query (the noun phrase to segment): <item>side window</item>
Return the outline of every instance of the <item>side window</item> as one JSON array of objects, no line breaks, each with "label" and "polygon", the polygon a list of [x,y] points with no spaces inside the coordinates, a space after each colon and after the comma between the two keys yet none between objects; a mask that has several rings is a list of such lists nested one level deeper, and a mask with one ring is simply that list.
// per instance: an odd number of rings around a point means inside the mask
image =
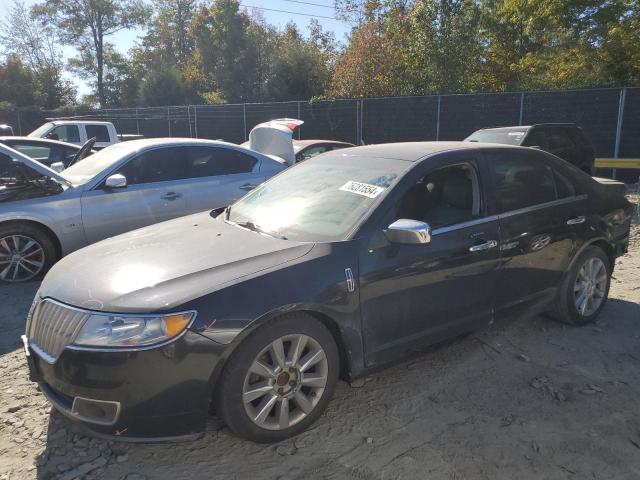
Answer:
[{"label": "side window", "polygon": [[575,186],[563,175],[557,171],[558,170],[553,169],[553,174],[555,182],[557,195],[558,199],[566,198],[576,196],[576,191]]},{"label": "side window", "polygon": [[86,125],[86,129],[87,139],[96,137],[96,142],[110,142],[109,132],[107,126],[103,125]]},{"label": "side window", "polygon": [[232,149],[217,147],[190,147],[188,150],[188,165],[187,176],[191,178],[215,176],[244,173],[248,173],[252,171],[257,162],[256,158],[239,151]]},{"label": "side window", "polygon": [[526,138],[526,146],[535,146],[539,147],[544,150],[549,148],[547,139],[546,135],[544,131],[534,129]]},{"label": "side window", "polygon": [[20,182],[22,180],[22,176],[17,162],[15,162],[8,156],[4,154],[0,154],[0,181],[4,184],[12,184]]},{"label": "side window", "polygon": [[551,169],[542,161],[511,151],[506,152],[493,152],[491,161],[494,174],[496,189],[496,203],[497,213],[502,213],[556,200],[556,194],[554,180]]},{"label": "side window", "polygon": [[398,203],[396,219],[411,219],[425,222],[430,224],[432,228],[439,228],[472,220],[480,216],[480,191],[477,173],[468,163],[442,168],[429,173],[414,185],[410,187]]},{"label": "side window", "polygon": [[152,183],[182,179],[186,178],[187,166],[187,148],[171,147],[152,150],[141,154],[128,162],[118,172],[126,177],[128,185]]},{"label": "side window", "polygon": [[72,143],[80,141],[79,129],[77,125],[59,125],[52,130],[47,136],[49,138]]},{"label": "side window", "polygon": [[564,129],[556,129],[548,131],[549,145],[550,149],[562,149],[566,148],[573,147],[573,144],[567,133]]}]

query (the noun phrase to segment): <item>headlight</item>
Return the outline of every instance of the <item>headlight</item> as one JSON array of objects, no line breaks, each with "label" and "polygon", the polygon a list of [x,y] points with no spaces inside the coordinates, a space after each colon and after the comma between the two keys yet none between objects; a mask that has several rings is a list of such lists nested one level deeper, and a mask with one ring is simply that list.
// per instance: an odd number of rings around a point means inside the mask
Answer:
[{"label": "headlight", "polygon": [[84,324],[76,338],[74,345],[97,347],[126,347],[147,346],[163,342],[180,335],[189,325],[195,316],[195,312],[182,313],[165,315],[142,315],[92,314]]}]

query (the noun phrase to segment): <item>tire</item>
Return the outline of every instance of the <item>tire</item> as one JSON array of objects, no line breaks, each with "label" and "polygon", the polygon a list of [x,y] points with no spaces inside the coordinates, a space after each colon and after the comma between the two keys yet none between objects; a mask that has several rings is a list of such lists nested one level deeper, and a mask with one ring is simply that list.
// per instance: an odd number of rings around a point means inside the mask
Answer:
[{"label": "tire", "polygon": [[[581,253],[564,279],[560,287],[551,316],[564,323],[577,326],[584,325],[591,323],[596,319],[606,302],[608,295],[612,270],[609,258],[602,249],[596,246],[589,246]],[[602,268],[601,274],[597,277],[602,280],[593,288],[594,298],[598,298],[597,302],[590,303],[582,301],[582,292],[578,284],[584,285],[584,274],[589,268],[591,264],[594,270]],[[585,304],[588,308],[583,308]]]},{"label": "tire", "polygon": [[[221,418],[235,434],[249,440],[262,443],[277,442],[301,433],[320,417],[333,395],[339,372],[339,353],[333,336],[325,326],[307,313],[292,313],[277,318],[258,328],[243,340],[227,361],[221,376],[216,393],[216,410]],[[276,361],[274,345],[278,345],[282,339],[281,362]],[[318,351],[324,352],[324,358],[307,367],[309,360],[323,357]],[[271,370],[269,374],[256,363],[258,359]],[[303,344],[303,348],[297,356],[295,347]],[[284,364],[284,370],[279,364]]]},{"label": "tire", "polygon": [[52,240],[42,229],[27,223],[12,223],[5,225],[0,225],[0,283],[19,283],[39,279],[50,269],[57,259],[56,250]]}]

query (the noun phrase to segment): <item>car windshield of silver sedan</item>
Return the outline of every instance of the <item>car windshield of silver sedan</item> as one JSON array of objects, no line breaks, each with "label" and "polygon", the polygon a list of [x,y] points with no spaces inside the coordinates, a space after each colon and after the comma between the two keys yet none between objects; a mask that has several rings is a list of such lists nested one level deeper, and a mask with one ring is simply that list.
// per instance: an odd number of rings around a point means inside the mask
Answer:
[{"label": "car windshield of silver sedan", "polygon": [[394,184],[406,168],[406,162],[390,161],[375,168],[358,164],[350,164],[346,159],[330,160],[323,157],[292,167],[255,190],[230,207],[224,215],[228,222],[276,237],[299,241],[335,241],[345,239],[361,219]]},{"label": "car windshield of silver sedan", "polygon": [[91,155],[88,159],[79,162],[64,170],[61,175],[70,182],[75,185],[81,185],[86,183],[92,179],[97,175],[121,160],[124,156],[128,155],[139,148],[138,146],[130,145],[134,142],[124,142],[112,145]]}]

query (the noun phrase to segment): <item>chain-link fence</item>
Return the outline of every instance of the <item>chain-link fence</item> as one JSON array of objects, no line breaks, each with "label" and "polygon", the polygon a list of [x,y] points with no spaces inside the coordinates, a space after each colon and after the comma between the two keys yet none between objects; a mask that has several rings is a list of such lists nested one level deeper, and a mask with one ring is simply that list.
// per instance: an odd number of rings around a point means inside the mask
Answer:
[{"label": "chain-link fence", "polygon": [[26,134],[49,118],[79,118],[112,121],[119,133],[143,135],[147,137],[191,137],[217,139],[240,143],[246,140],[252,127],[260,122],[281,117],[295,117],[306,121],[296,134],[303,139],[319,138],[341,140],[359,144],[428,140],[460,140],[479,128],[552,122],[573,122],[581,126],[593,143],[598,158],[640,158],[640,87],[564,91],[437,95],[413,97],[394,97],[320,101],[156,107],[75,111],[0,111],[0,122],[10,123],[18,134]]}]

